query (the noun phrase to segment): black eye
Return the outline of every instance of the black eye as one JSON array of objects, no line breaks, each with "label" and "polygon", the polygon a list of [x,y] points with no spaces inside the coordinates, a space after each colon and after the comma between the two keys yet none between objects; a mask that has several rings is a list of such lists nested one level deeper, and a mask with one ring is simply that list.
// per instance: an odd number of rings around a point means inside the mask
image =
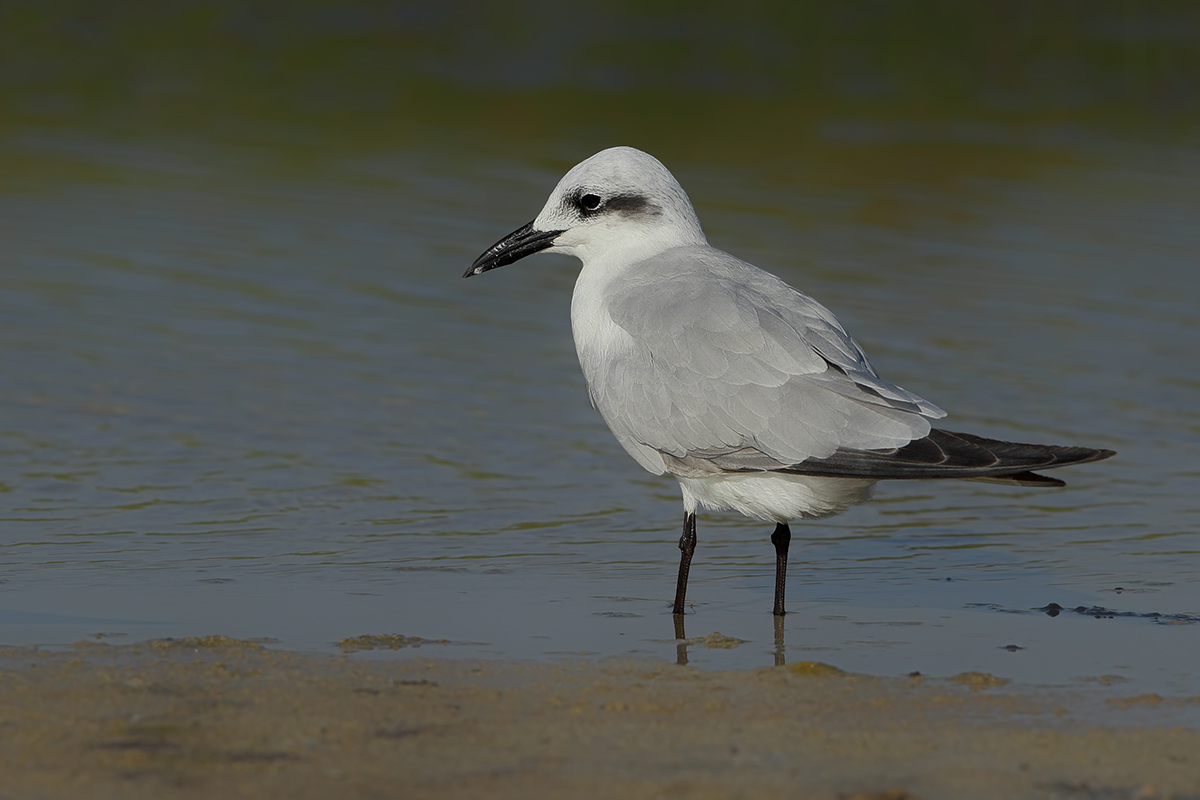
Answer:
[{"label": "black eye", "polygon": [[595,211],[602,205],[602,199],[597,194],[583,194],[579,201],[580,208],[586,211]]}]

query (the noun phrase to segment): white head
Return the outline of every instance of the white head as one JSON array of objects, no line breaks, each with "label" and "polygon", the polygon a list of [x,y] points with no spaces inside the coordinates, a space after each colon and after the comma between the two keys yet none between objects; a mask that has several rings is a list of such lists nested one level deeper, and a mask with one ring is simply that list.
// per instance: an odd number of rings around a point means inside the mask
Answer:
[{"label": "white head", "polygon": [[596,258],[622,254],[648,256],[679,245],[705,244],[706,240],[687,195],[669,171],[656,158],[631,147],[616,147],[604,150],[575,166],[561,179],[536,219],[499,241],[478,258],[464,277],[475,275],[541,251],[565,253],[580,258],[585,264]]}]

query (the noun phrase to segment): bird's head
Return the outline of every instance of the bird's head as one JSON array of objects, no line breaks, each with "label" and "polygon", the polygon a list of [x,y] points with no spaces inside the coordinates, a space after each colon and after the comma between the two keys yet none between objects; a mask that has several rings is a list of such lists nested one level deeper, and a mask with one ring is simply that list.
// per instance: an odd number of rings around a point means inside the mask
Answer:
[{"label": "bird's head", "polygon": [[463,276],[468,277],[509,264],[536,252],[554,252],[576,256],[586,263],[596,258],[615,257],[628,261],[681,245],[704,244],[706,240],[687,195],[669,171],[656,158],[631,147],[611,147],[576,165],[561,179],[536,218],[489,247]]}]

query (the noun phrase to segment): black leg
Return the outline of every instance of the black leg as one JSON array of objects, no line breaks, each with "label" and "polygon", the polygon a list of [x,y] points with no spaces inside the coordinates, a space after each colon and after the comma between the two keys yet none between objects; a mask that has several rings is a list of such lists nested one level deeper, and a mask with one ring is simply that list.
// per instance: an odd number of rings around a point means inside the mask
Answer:
[{"label": "black leg", "polygon": [[679,543],[681,555],[676,594],[673,609],[673,614],[680,615],[684,613],[685,598],[690,567],[697,540],[695,513],[685,513],[684,527]]},{"label": "black leg", "polygon": [[771,541],[775,547],[776,553],[776,573],[774,606],[773,613],[777,616],[782,616],[786,614],[784,604],[788,551],[791,538],[790,528],[787,524],[778,523],[771,537]]}]

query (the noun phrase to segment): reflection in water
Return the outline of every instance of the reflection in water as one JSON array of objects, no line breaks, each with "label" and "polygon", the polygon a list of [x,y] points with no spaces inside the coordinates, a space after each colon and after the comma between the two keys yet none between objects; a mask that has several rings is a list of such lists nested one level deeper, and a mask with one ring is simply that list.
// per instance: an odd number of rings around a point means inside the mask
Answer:
[{"label": "reflection in water", "polygon": [[[684,614],[672,614],[676,652],[676,664],[682,666],[689,665],[688,648],[700,645],[710,649],[714,647],[730,647],[745,643],[740,640],[715,634],[699,639],[688,639],[686,632],[686,618]],[[774,634],[774,646],[773,650],[774,666],[782,666],[786,664],[785,619],[785,615],[772,615]]]}]

